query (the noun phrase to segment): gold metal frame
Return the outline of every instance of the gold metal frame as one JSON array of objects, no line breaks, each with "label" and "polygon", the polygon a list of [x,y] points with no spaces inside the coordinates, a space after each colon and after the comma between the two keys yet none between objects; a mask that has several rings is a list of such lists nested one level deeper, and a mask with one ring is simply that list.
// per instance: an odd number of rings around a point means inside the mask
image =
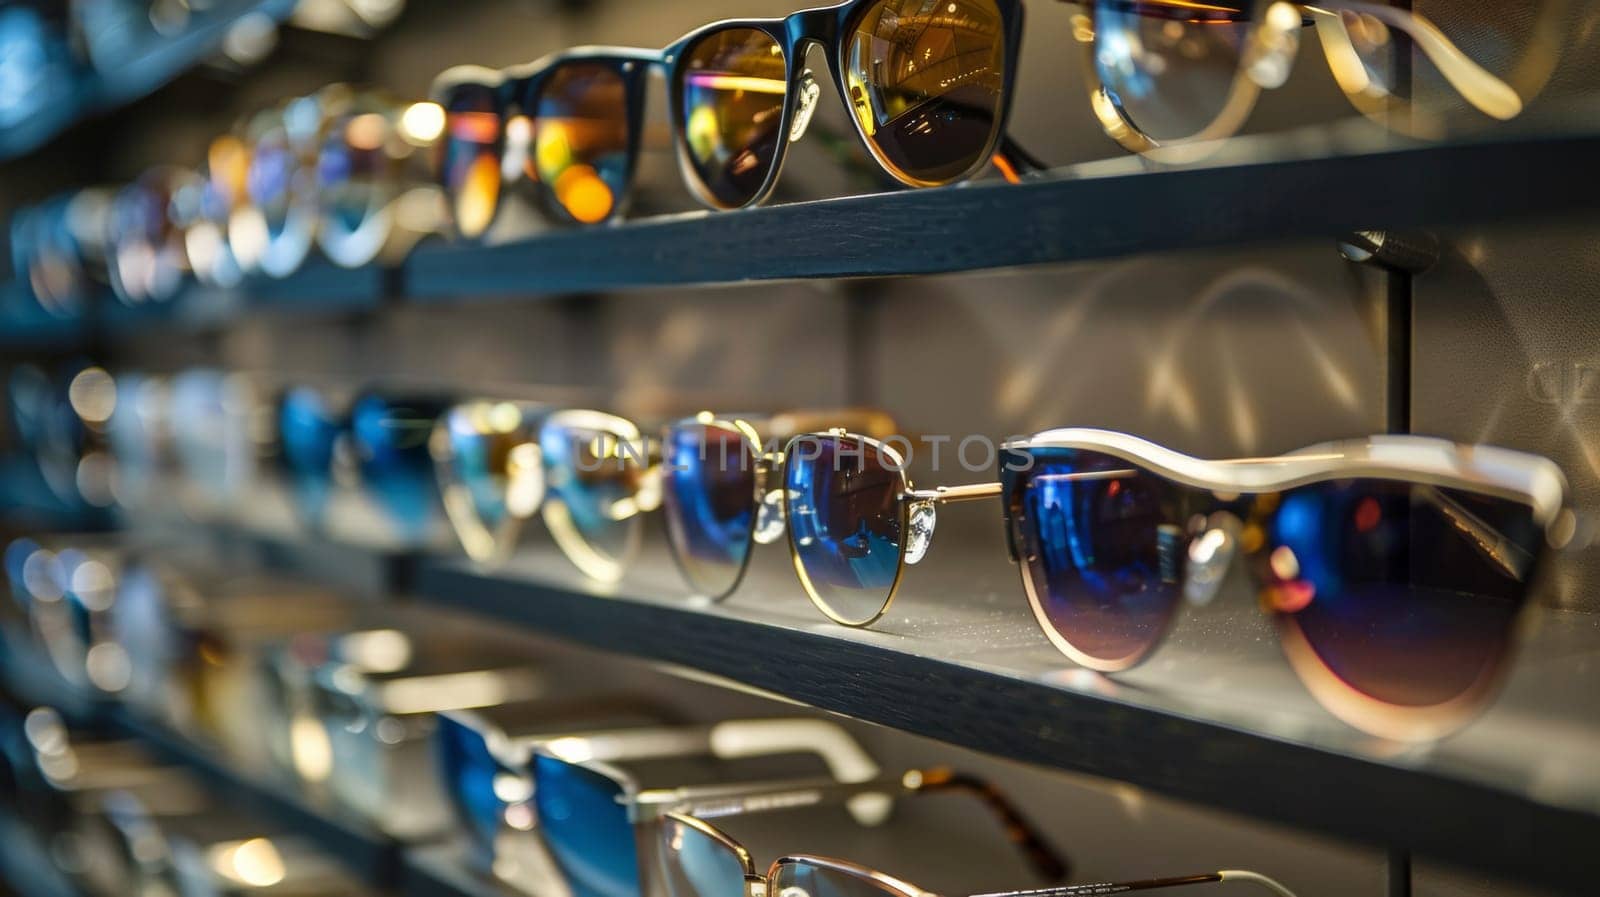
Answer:
[{"label": "gold metal frame", "polygon": [[[616,522],[628,526],[623,550],[611,558],[590,544],[573,522],[571,514],[559,491],[561,483],[548,482],[546,495],[541,507],[541,516],[560,550],[583,574],[600,583],[611,584],[620,580],[640,550],[643,536],[642,513],[655,509],[659,496],[659,487],[653,490],[655,499],[649,497],[650,486],[647,482],[635,497],[637,504],[632,513]],[[540,424],[540,445],[547,428],[566,427],[594,430],[628,443],[642,444],[642,431],[635,423],[619,416],[603,412],[583,409],[565,409],[552,412]],[[659,468],[646,468],[641,475],[647,478],[659,476]]]}]

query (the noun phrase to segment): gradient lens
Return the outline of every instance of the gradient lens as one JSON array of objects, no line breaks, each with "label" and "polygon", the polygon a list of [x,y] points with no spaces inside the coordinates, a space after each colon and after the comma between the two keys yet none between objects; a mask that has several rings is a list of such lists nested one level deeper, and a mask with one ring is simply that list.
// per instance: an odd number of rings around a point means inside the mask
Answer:
[{"label": "gradient lens", "polygon": [[501,531],[507,520],[530,518],[537,510],[544,492],[544,471],[538,444],[538,407],[508,402],[476,402],[451,408],[434,437],[433,451],[446,509],[468,556],[482,560],[491,559],[511,541],[511,534]]},{"label": "gradient lens", "polygon": [[767,33],[749,28],[729,28],[705,36],[686,50],[679,87],[681,121],[679,125],[691,167],[705,193],[720,206],[736,209],[757,199],[773,168],[782,138],[780,131],[788,84],[784,49]]},{"label": "gradient lens", "polygon": [[1057,644],[1076,661],[1096,670],[1115,671],[1131,667],[1152,649],[1165,632],[1183,595],[1187,538],[1182,527],[1181,491],[1124,459],[1102,453],[1073,449],[1036,449],[1029,452],[1007,452],[1004,467],[1012,540],[1030,594]]},{"label": "gradient lens", "polygon": [[905,482],[898,461],[882,448],[853,437],[808,435],[793,440],[786,451],[785,496],[789,535],[797,562],[797,569],[815,600],[838,621],[862,626],[880,615],[890,599],[900,571],[904,547],[901,493]]},{"label": "gradient lens", "polygon": [[311,522],[320,522],[333,489],[335,455],[340,438],[345,432],[345,421],[336,413],[321,393],[311,387],[293,387],[284,394],[279,407],[279,433],[282,463],[302,513]]},{"label": "gradient lens", "polygon": [[517,776],[499,764],[490,752],[482,734],[458,720],[440,716],[435,741],[442,779],[452,806],[470,835],[474,849],[485,863],[492,861],[496,837],[510,805],[504,797],[520,797],[520,791],[531,791],[531,783],[517,783]]},{"label": "gradient lens", "polygon": [[542,516],[562,551],[586,576],[606,582],[618,580],[639,544],[643,517],[638,501],[645,474],[637,430],[613,417],[580,413],[576,416],[562,415],[543,426],[540,441],[546,466],[548,490]]},{"label": "gradient lens", "polygon": [[501,187],[501,145],[503,137],[502,112],[494,89],[485,85],[465,84],[450,88],[441,103],[446,113],[445,137],[436,144],[436,169],[459,233],[468,239],[482,236],[494,219]]},{"label": "gradient lens", "polygon": [[603,63],[577,62],[561,65],[547,76],[534,103],[533,174],[550,202],[577,222],[589,224],[605,221],[617,208],[628,187],[630,136],[627,83],[613,65]]},{"label": "gradient lens", "polygon": [[1318,667],[1361,694],[1384,703],[1404,707],[1434,707],[1478,691],[1499,667],[1545,540],[1529,505],[1425,485],[1366,479],[1314,484],[1262,499],[1275,504],[1259,555],[1265,569],[1265,601],[1283,624],[1302,636]]},{"label": "gradient lens", "polygon": [[641,891],[634,831],[623,799],[626,793],[620,784],[597,772],[540,754],[534,760],[535,801],[539,826],[546,844],[564,872],[576,897],[638,897]]},{"label": "gradient lens", "polygon": [[1005,25],[994,0],[955,0],[949,3],[930,3],[925,0],[883,0],[868,7],[849,32],[843,58],[850,104],[861,131],[890,171],[903,181],[919,185],[944,184],[968,174],[985,161],[988,150],[998,138],[1003,116],[1007,55]]},{"label": "gradient lens", "polygon": [[436,421],[446,410],[444,403],[433,399],[390,398],[370,393],[357,400],[351,408],[351,430],[352,443],[362,479],[372,496],[383,506],[402,535],[408,538],[421,538],[429,530],[438,491],[428,442]]},{"label": "gradient lens", "polygon": [[661,822],[661,853],[667,888],[667,897],[737,897],[745,892],[746,861],[732,845],[686,822],[668,817]]},{"label": "gradient lens", "polygon": [[697,593],[710,598],[722,598],[736,587],[749,557],[756,507],[756,452],[749,438],[736,428],[704,424],[678,425],[669,431],[664,448],[665,483],[662,497],[669,538],[686,580]]},{"label": "gradient lens", "polygon": [[1155,141],[1173,141],[1194,137],[1223,116],[1239,76],[1241,52],[1251,28],[1253,0],[1217,0],[1203,5],[1145,0],[1096,0],[1093,5],[1093,64],[1100,83],[1135,128]]},{"label": "gradient lens", "polygon": [[864,870],[856,871],[825,866],[806,859],[793,859],[776,864],[772,872],[769,887],[771,893],[796,895],[803,894],[816,897],[903,897],[905,892],[874,879]]}]

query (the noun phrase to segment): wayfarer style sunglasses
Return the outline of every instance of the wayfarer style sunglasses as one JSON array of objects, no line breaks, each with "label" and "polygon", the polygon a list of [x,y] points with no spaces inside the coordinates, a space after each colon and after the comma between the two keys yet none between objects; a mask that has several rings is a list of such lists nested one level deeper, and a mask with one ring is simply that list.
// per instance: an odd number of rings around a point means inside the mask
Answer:
[{"label": "wayfarer style sunglasses", "polygon": [[1411,102],[1409,81],[1399,63],[1418,51],[1466,103],[1490,118],[1505,120],[1520,115],[1524,102],[1515,90],[1471,59],[1426,17],[1406,9],[1360,0],[1302,3],[1270,0],[1087,0],[1072,25],[1075,38],[1086,48],[1091,104],[1106,133],[1128,150],[1178,162],[1204,149],[1180,146],[1220,140],[1234,135],[1247,119],[1262,91],[1279,87],[1289,79],[1304,27],[1314,27],[1332,74],[1353,105],[1389,128],[1438,137],[1428,111]]},{"label": "wayfarer style sunglasses", "polygon": [[664,50],[580,47],[504,73],[472,66],[448,70],[437,79],[431,96],[446,110],[446,136],[438,146],[438,170],[461,236],[480,237],[495,217],[503,174],[524,166],[538,187],[542,205],[560,220],[593,224],[619,215],[631,188],[642,127],[645,78],[653,68],[666,75],[680,169],[696,199],[716,210],[758,205],[773,192],[789,144],[805,135],[821,93],[804,55],[813,43],[824,48],[836,87],[849,105],[858,138],[881,169],[906,186],[945,185],[974,175],[992,160],[1012,176],[1031,159],[1011,146],[999,157],[1021,38],[1021,0],[853,0],[830,7],[800,11],[785,18],[724,21],[697,29]]},{"label": "wayfarer style sunglasses", "polygon": [[1155,649],[1183,602],[1206,603],[1239,553],[1245,558],[1296,674],[1333,714],[1370,733],[1396,740],[1429,740],[1453,732],[1480,708],[1499,680],[1545,549],[1565,545],[1574,531],[1564,476],[1548,459],[1504,449],[1409,436],[1383,436],[1324,445],[1273,458],[1206,462],[1121,433],[1063,428],[1003,446],[999,483],[914,489],[893,445],[843,431],[802,435],[790,442],[779,463],[781,496],[766,492],[763,502],[781,502],[795,569],[812,602],[836,623],[865,627],[887,613],[907,567],[925,556],[941,502],[1001,497],[1010,553],[1021,565],[1024,587],[1039,623],[1057,648],[1081,665],[1107,673],[1129,669]]}]

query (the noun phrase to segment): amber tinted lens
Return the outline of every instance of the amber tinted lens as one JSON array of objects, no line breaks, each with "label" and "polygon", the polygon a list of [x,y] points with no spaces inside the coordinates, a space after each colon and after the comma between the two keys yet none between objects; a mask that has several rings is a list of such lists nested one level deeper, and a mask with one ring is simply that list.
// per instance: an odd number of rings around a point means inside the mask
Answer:
[{"label": "amber tinted lens", "polygon": [[535,178],[545,188],[546,196],[571,218],[582,223],[598,223],[612,215],[627,187],[630,140],[627,83],[614,67],[608,64],[581,62],[562,65],[546,78],[534,103],[535,137],[531,164]]},{"label": "amber tinted lens", "polygon": [[437,145],[437,170],[441,186],[445,189],[458,231],[467,238],[484,234],[494,217],[501,185],[500,152],[502,121],[495,90],[483,85],[461,85],[450,89],[442,103],[446,111],[446,128],[444,137]]},{"label": "amber tinted lens", "polygon": [[869,7],[848,33],[843,58],[851,107],[863,134],[894,173],[903,180],[926,184],[945,183],[968,174],[982,160],[998,135],[1004,104],[1006,53],[1005,26],[994,0],[960,0],[936,4],[918,0],[884,0]]},{"label": "amber tinted lens", "polygon": [[757,198],[774,164],[780,143],[780,129],[787,85],[784,51],[772,37],[756,29],[732,28],[710,34],[687,49],[678,87],[681,99],[679,128],[684,138],[691,167],[706,192],[720,205],[737,208]]},{"label": "amber tinted lens", "polygon": [[1100,0],[1093,5],[1093,61],[1096,74],[1107,95],[1141,133],[1159,142],[1195,137],[1225,114],[1238,74],[1241,49],[1249,30],[1253,0],[1219,0],[1202,5],[1138,0]]}]

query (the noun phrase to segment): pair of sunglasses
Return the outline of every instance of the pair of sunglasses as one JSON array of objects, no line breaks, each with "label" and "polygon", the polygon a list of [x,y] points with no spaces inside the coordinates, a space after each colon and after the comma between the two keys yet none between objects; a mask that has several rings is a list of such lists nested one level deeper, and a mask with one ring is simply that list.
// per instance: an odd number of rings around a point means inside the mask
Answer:
[{"label": "pair of sunglasses", "polygon": [[[1575,527],[1563,475],[1551,461],[1531,454],[1420,437],[1388,436],[1324,445],[1273,458],[1206,462],[1122,433],[1064,428],[1003,446],[999,483],[915,489],[894,446],[844,431],[798,436],[749,477],[744,454],[707,453],[710,469],[694,477],[667,476],[667,508],[722,507],[733,521],[765,514],[764,525],[725,528],[720,580],[688,572],[692,582],[732,587],[757,532],[770,542],[785,524],[794,566],[811,601],[834,622],[866,627],[887,613],[907,568],[927,553],[940,503],[1000,497],[1011,557],[1020,563],[1024,588],[1040,625],[1058,650],[1085,667],[1110,674],[1129,669],[1153,652],[1185,601],[1202,605],[1215,594],[1236,555],[1244,556],[1296,674],[1333,714],[1372,734],[1403,741],[1432,740],[1456,730],[1482,706],[1497,684],[1546,549],[1567,543]],[[712,422],[691,433],[708,444],[744,436],[736,425]]]},{"label": "pair of sunglasses", "polygon": [[[853,785],[819,783],[810,790],[758,794],[713,788],[644,793],[635,802],[660,817],[657,848],[668,897],[764,897],[768,895],[826,895],[840,897],[933,897],[934,893],[887,874],[850,861],[813,855],[787,855],[773,862],[762,875],[748,849],[705,819],[759,809],[765,804],[786,802],[817,803],[826,798],[845,798],[869,788],[894,788],[892,781]],[[898,782],[900,793],[921,794],[959,790],[979,797],[1005,826],[1008,834],[1027,854],[1036,870],[1053,881],[1064,877],[1067,870],[1003,796],[985,782],[944,769],[910,770]],[[1295,897],[1287,887],[1264,875],[1246,870],[1224,870],[1188,875],[1116,882],[1103,882],[984,894],[975,897],[1077,897],[1230,882],[1254,884],[1278,897]]]},{"label": "pair of sunglasses", "polygon": [[[821,93],[804,55],[813,44],[824,48],[835,85],[848,104],[859,141],[884,172],[908,187],[938,186],[969,178],[996,158],[1003,171],[1014,173],[1026,153],[999,157],[1019,52],[1023,17],[1021,0],[851,0],[830,7],[801,11],[784,18],[724,21],[697,29],[663,50],[581,47],[506,73],[469,66],[448,71],[436,81],[432,96],[446,109],[446,135],[438,147],[438,170],[462,236],[477,237],[488,229],[498,205],[503,165],[525,164],[545,208],[562,221],[597,224],[621,213],[631,189],[642,128],[645,78],[652,69],[665,73],[677,154],[686,183],[699,201],[713,209],[734,209],[759,204],[773,193],[789,144],[804,136]],[[525,122],[513,134],[510,121]]]},{"label": "pair of sunglasses", "polygon": [[452,407],[440,420],[429,441],[443,504],[465,551],[473,559],[487,564],[504,560],[516,546],[524,524],[535,516],[541,517],[560,550],[584,575],[601,582],[617,582],[639,549],[643,532],[643,514],[659,506],[659,490],[638,426],[624,418],[598,411],[560,408],[528,402],[477,401]]},{"label": "pair of sunglasses", "polygon": [[1105,131],[1126,149],[1179,162],[1203,149],[1181,146],[1230,138],[1244,124],[1263,90],[1276,88],[1288,81],[1304,27],[1314,27],[1334,79],[1358,110],[1388,126],[1439,136],[1435,117],[1409,99],[1410,85],[1396,64],[1418,50],[1457,95],[1486,116],[1500,120],[1515,118],[1524,104],[1515,90],[1471,59],[1429,19],[1408,10],[1364,0],[1340,0],[1311,4],[1273,0],[1089,0],[1074,21],[1074,37],[1086,47],[1092,106]]},{"label": "pair of sunglasses", "polygon": [[[870,756],[839,725],[815,719],[738,720],[708,725],[513,738],[472,712],[447,713],[439,731],[440,754],[452,794],[484,859],[494,860],[496,839],[508,831],[535,832],[578,897],[631,897],[650,892],[639,862],[639,827],[659,821],[671,810],[695,807],[708,816],[763,812],[829,803],[843,804],[859,824],[873,827],[887,821],[894,798],[953,790],[979,796],[1043,877],[1054,882],[1067,875],[1068,865],[992,785],[945,770],[911,770],[896,778],[882,777]],[[818,754],[829,768],[830,778],[652,790],[644,790],[635,776],[617,764],[690,757],[733,759],[804,753]]]}]

